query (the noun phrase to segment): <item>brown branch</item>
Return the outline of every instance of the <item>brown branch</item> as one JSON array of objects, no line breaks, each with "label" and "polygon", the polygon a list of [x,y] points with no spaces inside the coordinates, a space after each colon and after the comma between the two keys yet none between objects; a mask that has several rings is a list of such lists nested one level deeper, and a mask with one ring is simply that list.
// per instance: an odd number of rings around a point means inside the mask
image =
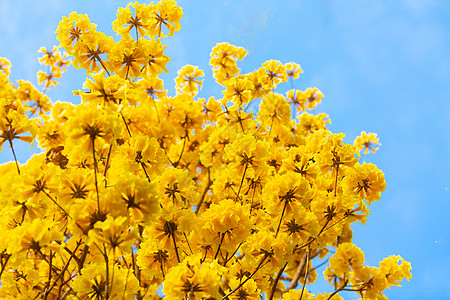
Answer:
[{"label": "brown branch", "polygon": [[[69,250],[71,255],[66,263],[51,286],[45,291],[44,299],[48,296],[50,292],[56,285],[58,281],[63,275],[64,273],[67,269],[72,258],[76,258],[73,253],[76,251],[81,244],[81,240],[80,242],[78,242],[76,247],[73,252]],[[67,246],[66,248],[68,249]]]},{"label": "brown branch", "polygon": [[279,271],[274,281],[270,295],[268,299],[268,300],[272,300],[274,295],[275,294],[277,285],[281,277],[281,276],[285,269],[288,263],[287,261],[282,268]]},{"label": "brown branch", "polygon": [[207,170],[208,174],[208,181],[204,190],[203,191],[199,201],[197,205],[195,210],[195,214],[198,214],[199,211],[201,206],[203,203],[207,193],[211,186],[213,182],[210,177],[210,169],[208,166]]},{"label": "brown branch", "polygon": [[306,252],[305,252],[300,261],[295,274],[293,278],[291,280],[285,292],[287,292],[292,289],[294,289],[297,287],[299,278],[300,278],[301,274],[306,262]]},{"label": "brown branch", "polygon": [[300,299],[301,300],[303,295],[306,283],[308,277],[309,269],[309,262],[310,256],[309,258],[310,249],[310,245],[308,245],[308,249],[306,253],[306,266],[305,275],[303,283],[301,292]]},{"label": "brown branch", "polygon": [[345,284],[338,289],[333,292],[327,299],[328,300],[330,299],[335,295],[342,290],[344,290],[348,283],[347,279],[344,283]]}]

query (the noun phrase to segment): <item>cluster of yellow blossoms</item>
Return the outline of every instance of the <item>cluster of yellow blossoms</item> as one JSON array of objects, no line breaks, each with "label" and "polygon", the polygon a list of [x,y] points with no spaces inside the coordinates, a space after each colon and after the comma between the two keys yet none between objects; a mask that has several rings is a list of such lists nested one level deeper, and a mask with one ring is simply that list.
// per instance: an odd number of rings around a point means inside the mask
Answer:
[{"label": "cluster of yellow blossoms", "polygon": [[[376,135],[363,133],[353,145],[344,143],[342,133],[335,134],[326,129],[328,115],[308,113],[321,101],[323,94],[316,88],[288,91],[285,96],[274,91],[280,83],[296,79],[303,72],[298,64],[269,60],[252,72],[242,75],[236,63],[247,54],[243,48],[224,43],[217,44],[212,50],[210,62],[215,80],[224,87],[222,99],[197,97],[205,73],[196,66],[186,65],[178,73],[175,96],[168,96],[159,75],[165,70],[168,61],[162,39],[180,29],[181,9],[172,0],[163,0],[155,4],[132,3],[118,10],[112,29],[121,37],[117,42],[97,29],[87,16],[73,12],[59,23],[57,37],[76,68],[84,68],[89,76],[79,94],[83,103],[52,102],[28,82],[19,81],[17,86],[9,81],[9,61],[0,58],[0,147],[7,143],[13,152],[16,139],[28,142],[36,141],[45,152],[34,156],[23,166],[13,162],[0,165],[0,257],[0,299],[199,299],[341,299],[340,292],[355,291],[364,299],[386,299],[381,292],[411,275],[410,264],[396,255],[384,259],[378,268],[364,265],[363,252],[352,244],[351,223],[365,223],[371,203],[378,200],[385,187],[384,175],[374,164],[359,162],[359,151],[378,145]],[[49,73],[38,73],[39,80],[49,89],[70,61],[55,48],[51,51],[44,49],[41,63],[49,66]],[[316,280],[318,267],[329,259],[329,265],[324,274],[334,288],[334,292],[315,295],[306,288]],[[260,104],[254,115],[251,108],[258,100]]]}]

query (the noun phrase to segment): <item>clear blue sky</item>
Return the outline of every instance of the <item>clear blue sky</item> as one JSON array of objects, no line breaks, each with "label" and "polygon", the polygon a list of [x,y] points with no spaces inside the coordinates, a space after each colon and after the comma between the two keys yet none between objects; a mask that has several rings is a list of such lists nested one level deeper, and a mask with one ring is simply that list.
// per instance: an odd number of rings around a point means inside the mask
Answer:
[{"label": "clear blue sky", "polygon": [[[319,87],[326,97],[316,111],[329,113],[332,123],[329,128],[334,132],[345,132],[350,143],[362,130],[378,133],[382,145],[377,155],[366,155],[365,159],[376,164],[385,172],[387,187],[380,201],[373,204],[367,225],[354,224],[354,241],[366,254],[366,264],[377,266],[380,259],[396,253],[412,263],[413,280],[404,283],[402,288],[394,287],[385,294],[392,299],[450,299],[450,286],[447,278],[450,265],[450,70],[450,2],[443,0],[381,0],[377,1],[323,0],[319,1],[297,0],[255,0],[201,1],[187,0],[178,2],[184,11],[181,31],[167,41],[167,55],[172,59],[168,66],[170,75],[164,77],[169,91],[173,94],[173,78],[179,68],[186,64],[198,65],[206,73],[206,80],[200,96],[220,96],[220,88],[213,82],[208,64],[210,50],[218,42],[226,41],[246,48],[250,54],[240,65],[245,71],[251,71],[268,59],[277,59],[283,62],[295,61],[301,65],[305,72],[295,83],[296,88]],[[114,20],[117,7],[126,5],[127,1],[110,0],[78,1],[43,0],[39,1],[1,0],[0,5],[0,57],[6,57],[12,61],[12,80],[25,79],[37,83],[35,74],[39,68],[37,51],[41,45],[49,47],[57,43],[54,32],[61,17],[75,10],[87,14],[100,30],[112,34],[110,23]],[[80,89],[85,77],[83,73],[72,68],[64,76],[59,86],[48,93],[55,100],[79,102],[72,94],[71,90]],[[7,145],[0,154],[0,163],[13,160]],[[23,164],[32,153],[21,147],[19,159]],[[355,299],[357,294],[342,294],[345,299]]]}]

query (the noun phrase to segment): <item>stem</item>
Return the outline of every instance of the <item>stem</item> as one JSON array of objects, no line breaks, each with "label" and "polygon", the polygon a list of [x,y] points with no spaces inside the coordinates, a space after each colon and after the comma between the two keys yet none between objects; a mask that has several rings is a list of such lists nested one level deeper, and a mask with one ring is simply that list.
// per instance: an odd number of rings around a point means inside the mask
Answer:
[{"label": "stem", "polygon": [[0,273],[0,280],[1,278],[1,277],[6,267],[8,261],[11,256],[11,254],[7,254],[7,256],[4,262],[2,262],[2,265]]},{"label": "stem", "polygon": [[324,229],[323,231],[326,231],[334,226],[349,216],[347,215],[345,216],[338,221],[333,224],[330,226]]},{"label": "stem", "polygon": [[227,295],[223,296],[222,300],[225,299],[226,299],[240,288],[250,279],[255,275],[258,270],[262,268],[263,264],[263,263],[269,255],[269,254],[266,253],[261,260],[258,265],[252,273],[251,273],[249,277],[248,277],[242,282],[234,289],[230,292]]},{"label": "stem", "polygon": [[222,244],[226,233],[225,231],[224,233],[222,233],[221,239],[219,244],[218,247],[218,248],[214,257],[214,259],[216,259],[218,255]]},{"label": "stem", "polygon": [[151,182],[151,180],[146,170],[145,166],[143,162],[140,162],[140,164],[143,170],[148,181],[149,182]]},{"label": "stem", "polygon": [[177,246],[176,243],[175,237],[175,233],[174,232],[172,233],[171,234],[174,245],[175,250],[178,263],[182,262],[180,260],[180,259]]},{"label": "stem", "polygon": [[109,299],[109,288],[110,290],[109,283],[109,264],[108,257],[106,253],[106,247],[104,243],[103,245],[103,249],[104,251],[103,256],[105,260],[106,276],[106,288],[105,299]]},{"label": "stem", "polygon": [[306,254],[307,256],[306,252],[302,257],[301,261],[300,261],[295,274],[293,278],[291,280],[286,290],[286,292],[297,287],[299,278],[300,278],[301,274],[306,262]]},{"label": "stem", "polygon": [[15,160],[16,167],[19,175],[20,175],[20,170],[18,162],[16,156],[12,141],[13,140],[8,140],[11,148],[12,150],[13,155]]},{"label": "stem", "polygon": [[231,254],[229,258],[225,260],[223,266],[225,267],[228,262],[229,261],[235,256],[238,251],[238,250],[242,244],[242,241],[236,248],[236,250]]},{"label": "stem", "polygon": [[326,222],[316,237],[311,238],[309,241],[300,246],[298,246],[294,249],[297,250],[298,250],[309,245],[317,239],[324,230],[326,226],[327,226],[331,219],[329,218],[328,217]]},{"label": "stem", "polygon": [[301,300],[303,295],[307,279],[309,271],[309,261],[310,245],[308,245],[308,249],[306,253],[306,266],[305,275],[303,283],[301,292],[300,299]]},{"label": "stem", "polygon": [[[74,255],[71,255],[66,263],[51,286],[46,290],[44,297],[44,299],[47,297],[50,292],[56,285],[58,281],[62,276],[67,269],[72,258],[74,258]],[[74,250],[73,250],[72,254],[77,251],[78,248],[81,244],[81,242],[79,242]]]},{"label": "stem", "polygon": [[244,134],[245,132],[242,122],[243,119],[240,118],[239,110],[237,110],[237,118],[240,125],[241,129],[243,132]]},{"label": "stem", "polygon": [[235,201],[236,202],[238,201],[240,192],[242,187],[246,172],[248,167],[248,163],[246,163],[243,174],[241,180],[239,188],[237,194]]},{"label": "stem", "polygon": [[288,263],[287,261],[282,268],[279,271],[274,281],[272,289],[269,297],[268,300],[272,300],[276,290],[277,285],[281,277],[281,276],[285,269]]},{"label": "stem", "polygon": [[186,242],[191,253],[192,255],[193,253],[193,251],[192,250],[186,234],[186,233],[183,232],[183,234],[185,238]]},{"label": "stem", "polygon": [[62,294],[61,300],[64,300],[68,294],[72,289],[72,287],[73,285],[69,287],[63,295]]},{"label": "stem", "polygon": [[339,292],[339,291],[344,290],[345,286],[346,287],[348,283],[348,281],[345,281],[343,286],[333,292],[327,299],[328,300],[330,299]]},{"label": "stem", "polygon": [[337,165],[336,168],[336,173],[335,182],[334,197],[336,197],[337,193],[337,187],[338,179],[339,165]]},{"label": "stem", "polygon": [[[295,109],[296,109],[294,101],[296,94],[295,89],[294,92],[293,96],[292,111],[292,118],[295,119],[296,113]],[[292,90],[294,88],[293,81],[293,77],[290,77],[291,87]]]},{"label": "stem", "polygon": [[105,188],[107,187],[107,183],[106,176],[108,168],[108,166],[110,159],[112,148],[112,144],[110,144],[108,151],[107,157],[105,165],[105,169],[104,170],[103,175],[105,179]]},{"label": "stem", "polygon": [[125,118],[123,114],[121,113],[123,112],[120,112],[121,116],[126,127],[128,133],[130,137],[132,137],[131,133]]},{"label": "stem", "polygon": [[252,197],[250,205],[250,209],[249,218],[251,217],[253,206],[254,196],[256,191],[256,187],[254,187],[252,195]]},{"label": "stem", "polygon": [[96,191],[97,203],[98,207],[98,211],[100,214],[100,207],[99,194],[98,187],[97,172],[98,168],[97,163],[97,161],[95,157],[95,138],[93,137],[91,138],[92,146],[92,150],[94,165],[94,175]]},{"label": "stem", "polygon": [[183,143],[181,152],[179,157],[177,161],[173,164],[175,168],[177,167],[181,160],[185,147],[187,135],[186,134],[183,138]]},{"label": "stem", "polygon": [[[50,286],[52,277],[52,268],[53,254],[51,250],[50,249],[49,262],[49,266],[48,283],[45,285]],[[47,299],[48,293],[46,293],[44,297],[44,299]],[[60,274],[62,273],[62,269],[60,273]]]},{"label": "stem", "polygon": [[284,215],[286,207],[287,207],[288,201],[285,200],[285,204],[284,206],[281,214],[279,223],[276,231],[275,238],[276,238],[280,228],[282,221],[282,219]]},{"label": "stem", "polygon": [[97,55],[96,54],[96,58],[99,62],[105,71],[107,72],[108,76],[112,75],[110,73],[104,64],[102,59]]}]

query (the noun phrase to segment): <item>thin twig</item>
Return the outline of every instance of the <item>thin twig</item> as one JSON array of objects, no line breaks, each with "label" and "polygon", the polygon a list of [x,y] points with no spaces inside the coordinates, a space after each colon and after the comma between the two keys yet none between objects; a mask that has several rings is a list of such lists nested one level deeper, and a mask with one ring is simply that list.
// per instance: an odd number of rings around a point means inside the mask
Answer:
[{"label": "thin twig", "polygon": [[288,263],[287,261],[282,268],[279,271],[273,283],[272,289],[269,297],[268,300],[272,300],[274,295],[275,294],[277,285],[281,277],[281,276],[285,269]]},{"label": "thin twig", "polygon": [[279,230],[281,226],[282,220],[287,206],[288,202],[286,199],[285,202],[280,218],[279,223],[277,227],[276,233],[275,234],[275,238],[277,237]]},{"label": "thin twig", "polygon": [[309,261],[310,245],[308,245],[308,249],[306,253],[306,264],[305,275],[303,283],[301,292],[300,299],[301,300],[303,295],[306,283],[308,277],[309,269]]},{"label": "thin twig", "polygon": [[266,253],[262,258],[258,265],[252,273],[242,282],[234,289],[230,292],[227,295],[223,296],[222,300],[227,298],[239,289],[250,279],[255,275],[258,270],[262,268],[263,264],[263,263],[269,256],[270,255]]},{"label": "thin twig", "polygon": [[19,175],[20,175],[20,170],[18,162],[16,156],[14,149],[13,144],[11,140],[8,140],[10,145],[10,147],[12,150],[13,155],[15,160],[16,167]]},{"label": "thin twig", "polygon": [[100,212],[100,204],[99,195],[98,184],[97,173],[98,169],[97,162],[95,155],[95,137],[91,137],[92,146],[92,150],[94,165],[94,175],[96,191],[97,203],[98,209],[99,214]]},{"label": "thin twig", "polygon": [[105,188],[107,187],[107,183],[106,176],[108,168],[108,166],[110,159],[112,148],[112,144],[110,144],[107,155],[105,166],[105,168],[103,174],[104,179],[105,177]]}]

